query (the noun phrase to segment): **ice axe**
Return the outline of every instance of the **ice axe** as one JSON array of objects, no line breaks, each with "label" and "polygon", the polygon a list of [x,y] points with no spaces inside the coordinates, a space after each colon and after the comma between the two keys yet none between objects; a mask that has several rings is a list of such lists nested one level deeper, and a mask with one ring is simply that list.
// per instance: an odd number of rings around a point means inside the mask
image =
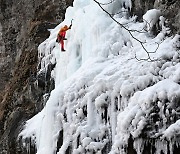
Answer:
[{"label": "ice axe", "polygon": [[71,19],[71,20],[70,29],[72,25],[72,21],[75,19]]}]

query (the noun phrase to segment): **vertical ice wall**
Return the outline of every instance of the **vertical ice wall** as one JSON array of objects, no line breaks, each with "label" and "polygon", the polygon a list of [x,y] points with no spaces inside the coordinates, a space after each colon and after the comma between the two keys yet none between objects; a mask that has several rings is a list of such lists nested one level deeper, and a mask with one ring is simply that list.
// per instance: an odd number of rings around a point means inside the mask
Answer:
[{"label": "vertical ice wall", "polygon": [[[112,54],[119,54],[118,47],[122,48],[121,47],[124,43],[123,33],[121,31],[118,27],[114,27],[115,23],[113,23],[111,19],[101,10],[93,0],[81,1],[75,0],[72,7],[67,8],[64,22],[62,23],[53,30],[51,30],[51,36],[44,42],[39,46],[39,58],[41,62],[41,68],[44,69],[50,63],[57,63],[57,69],[56,74],[53,74],[56,79],[56,85],[63,81],[69,77],[85,62],[89,59],[98,56],[107,57]],[[67,51],[64,53],[60,52],[59,45],[55,41],[58,32],[61,27],[66,24],[70,26],[71,19],[73,24],[73,25],[71,30],[67,31],[67,35],[68,41],[65,41],[65,47]],[[119,0],[112,3],[106,6],[107,10],[111,10],[115,11],[118,7],[117,13],[124,5],[128,8],[132,7],[130,1],[123,1]],[[111,49],[111,45],[118,37],[120,41],[113,45],[113,49]],[[101,3],[105,3],[109,2],[108,0]]]}]

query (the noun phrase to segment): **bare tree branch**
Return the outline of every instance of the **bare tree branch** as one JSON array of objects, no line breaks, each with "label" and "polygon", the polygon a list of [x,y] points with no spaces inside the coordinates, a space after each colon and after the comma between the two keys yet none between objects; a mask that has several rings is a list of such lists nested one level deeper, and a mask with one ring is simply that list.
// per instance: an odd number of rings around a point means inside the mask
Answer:
[{"label": "bare tree branch", "polygon": [[110,15],[112,15],[112,16],[123,13],[128,13],[128,11],[126,10],[122,11],[120,11],[116,13]]},{"label": "bare tree branch", "polygon": [[[101,3],[96,0],[94,0],[95,4],[96,2],[102,10],[115,22],[128,32],[132,38],[138,42],[139,42],[143,49],[146,53],[147,54],[147,58],[143,59],[138,59],[135,53],[135,58],[139,61],[144,60],[149,61],[147,60],[153,61],[157,61],[156,59],[152,59],[150,55],[150,53],[154,53],[158,50],[159,46],[159,43],[155,42],[157,45],[158,43],[157,49],[156,47],[155,51],[151,52],[147,51],[147,50],[144,45],[146,42],[144,42],[135,37],[132,33],[133,32],[141,32],[141,34],[144,29],[145,31],[145,28],[142,29],[142,31],[128,29],[125,25],[117,21],[113,16],[113,14],[111,14],[101,6],[103,5],[107,5],[114,2],[116,0],[112,0],[108,3]],[[150,25],[151,24],[146,21],[146,23]]]},{"label": "bare tree branch", "polygon": [[111,0],[110,2],[106,3],[97,2],[101,5],[107,5],[112,3],[116,0]]}]

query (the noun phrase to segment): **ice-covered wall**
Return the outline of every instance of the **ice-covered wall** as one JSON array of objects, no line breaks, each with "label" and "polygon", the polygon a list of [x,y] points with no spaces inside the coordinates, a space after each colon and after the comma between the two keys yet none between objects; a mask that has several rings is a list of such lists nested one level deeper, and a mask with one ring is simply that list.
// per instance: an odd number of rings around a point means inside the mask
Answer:
[{"label": "ice-covered wall", "polygon": [[[179,124],[180,74],[179,36],[166,37],[170,30],[164,26],[162,18],[160,16],[161,26],[159,34],[153,37],[144,29],[145,23],[135,22],[135,17],[124,17],[121,13],[113,17],[129,29],[133,30],[132,35],[144,43],[145,50],[140,42],[131,37],[129,32],[116,23],[104,12],[103,12],[93,0],[75,0],[72,7],[67,9],[64,21],[51,31],[50,37],[39,46],[39,59],[41,64],[40,71],[47,69],[48,64],[51,63],[56,65],[51,74],[55,81],[55,88],[51,93],[50,97],[43,110],[28,121],[20,135],[25,144],[26,138],[31,138],[36,146],[37,154],[51,154],[55,153],[59,154],[68,153],[78,154],[87,153],[104,153],[119,154],[129,153],[133,150],[139,154],[153,151],[158,154],[171,152],[178,149]],[[71,29],[67,33],[65,44],[66,52],[61,52],[59,44],[55,42],[58,31],[65,24],[69,25],[72,19],[73,24]],[[130,1],[123,5],[115,6],[126,2],[123,0],[106,6],[108,9],[120,12],[125,10],[128,11],[131,6]],[[144,60],[136,60],[147,58],[147,50],[154,61]],[[154,12],[146,15],[148,21],[155,13],[159,19],[159,16]],[[105,3],[109,1],[102,1]]]}]

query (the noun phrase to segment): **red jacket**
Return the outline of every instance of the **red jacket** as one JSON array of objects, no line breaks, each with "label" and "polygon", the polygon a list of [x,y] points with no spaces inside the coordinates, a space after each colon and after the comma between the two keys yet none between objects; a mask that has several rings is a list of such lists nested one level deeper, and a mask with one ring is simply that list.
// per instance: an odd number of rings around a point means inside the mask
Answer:
[{"label": "red jacket", "polygon": [[65,38],[66,32],[67,30],[71,29],[71,25],[68,27],[66,24],[65,26],[61,28],[59,32],[57,37],[59,42]]}]

